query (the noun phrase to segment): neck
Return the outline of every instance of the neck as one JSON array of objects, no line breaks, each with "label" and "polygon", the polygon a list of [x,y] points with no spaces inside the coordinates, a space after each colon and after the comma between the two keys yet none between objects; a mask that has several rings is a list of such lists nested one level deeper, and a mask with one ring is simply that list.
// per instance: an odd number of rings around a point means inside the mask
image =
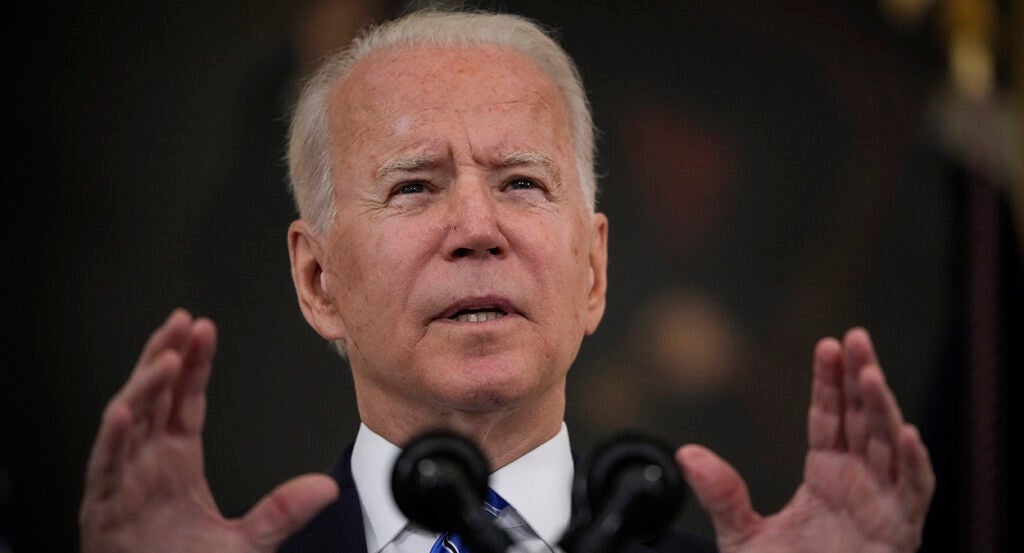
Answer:
[{"label": "neck", "polygon": [[357,394],[360,417],[365,425],[383,438],[400,447],[424,432],[436,430],[443,430],[459,434],[473,441],[482,451],[492,471],[498,470],[549,440],[559,432],[564,417],[565,397],[564,387],[534,401],[520,403],[483,411],[468,410],[433,404],[396,404],[383,398],[365,397],[370,394]]}]

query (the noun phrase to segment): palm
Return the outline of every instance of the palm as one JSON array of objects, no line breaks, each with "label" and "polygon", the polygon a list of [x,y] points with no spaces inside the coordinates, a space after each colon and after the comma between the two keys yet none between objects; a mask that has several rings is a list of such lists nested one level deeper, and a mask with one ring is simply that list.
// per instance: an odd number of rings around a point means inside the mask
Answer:
[{"label": "palm", "polygon": [[[116,492],[98,500],[88,517],[96,522],[83,527],[99,530],[107,534],[106,540],[113,544],[124,543],[135,543],[144,536],[165,536],[148,547],[150,551],[183,551],[191,549],[249,551],[254,549],[245,547],[229,547],[231,541],[240,541],[237,533],[221,515],[213,500],[201,469],[201,445],[193,437],[159,431],[131,453],[120,474]],[[169,525],[196,529],[187,536],[170,530]],[[210,540],[209,544],[195,544],[195,537]]]},{"label": "palm", "polygon": [[[863,465],[838,454],[811,451],[808,455],[804,482],[784,509],[777,514],[764,518],[761,532],[742,548],[746,551],[772,551],[774,544],[790,542],[793,536],[807,537],[806,547],[798,549],[788,544],[783,550],[793,552],[797,551],[818,552],[825,551],[878,552],[912,551],[917,548],[913,522],[908,520],[896,496],[881,488]],[[872,498],[871,501],[851,500],[859,494]]]},{"label": "palm", "polygon": [[150,338],[129,381],[108,405],[89,462],[80,517],[82,551],[88,553],[211,551],[242,552],[273,551],[286,536],[300,527],[334,496],[337,491],[329,477],[313,475],[300,477],[276,489],[243,518],[228,521],[219,512],[204,476],[201,434],[205,415],[206,391],[216,339],[212,322],[202,319],[194,321],[188,314],[177,310]]},{"label": "palm", "polygon": [[867,334],[860,329],[848,333],[843,345],[833,340],[822,340],[816,349],[813,395],[808,417],[809,451],[805,459],[804,480],[788,504],[775,515],[762,516],[753,511],[745,484],[733,468],[701,446],[684,446],[677,457],[699,499],[712,517],[721,551],[758,553],[781,552],[911,552],[917,549],[935,481],[925,448],[913,426],[906,424],[878,366]]}]

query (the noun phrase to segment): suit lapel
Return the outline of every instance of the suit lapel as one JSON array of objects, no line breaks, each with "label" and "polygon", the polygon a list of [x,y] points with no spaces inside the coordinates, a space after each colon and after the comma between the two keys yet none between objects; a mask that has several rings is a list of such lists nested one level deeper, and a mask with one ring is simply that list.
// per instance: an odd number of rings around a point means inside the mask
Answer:
[{"label": "suit lapel", "polygon": [[365,533],[361,507],[351,471],[351,461],[352,447],[350,444],[338,457],[327,473],[338,483],[339,495],[336,501],[324,509],[302,530],[290,537],[279,550],[280,553],[361,553],[366,551]]}]

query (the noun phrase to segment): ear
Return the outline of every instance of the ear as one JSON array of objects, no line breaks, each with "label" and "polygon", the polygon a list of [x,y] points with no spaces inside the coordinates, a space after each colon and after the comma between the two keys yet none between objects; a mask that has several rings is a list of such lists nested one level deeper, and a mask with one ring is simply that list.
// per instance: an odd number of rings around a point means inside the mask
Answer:
[{"label": "ear", "polygon": [[589,335],[595,332],[603,316],[606,304],[608,248],[608,219],[603,213],[596,213],[592,216],[591,227],[591,242],[589,258],[590,270],[590,278],[587,305],[586,333]]},{"label": "ear", "polygon": [[332,341],[346,338],[346,334],[341,316],[334,299],[325,285],[327,279],[323,269],[326,249],[321,235],[305,221],[296,219],[290,226],[288,232],[288,244],[292,277],[301,310],[307,322],[324,338]]}]

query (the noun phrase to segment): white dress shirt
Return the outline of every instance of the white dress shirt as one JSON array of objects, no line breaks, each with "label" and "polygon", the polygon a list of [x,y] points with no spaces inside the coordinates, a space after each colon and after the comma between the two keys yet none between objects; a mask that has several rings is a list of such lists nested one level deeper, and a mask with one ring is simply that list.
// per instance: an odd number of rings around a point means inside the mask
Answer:
[{"label": "white dress shirt", "polygon": [[[529,547],[529,551],[553,549],[569,525],[571,513],[571,498],[574,469],[567,429],[563,422],[560,432],[548,441],[492,474],[489,486],[508,502],[514,513],[503,513],[500,518],[506,523],[511,519],[526,523],[531,533],[543,541]],[[362,424],[355,440],[351,462],[354,481],[361,502],[368,553],[428,553],[439,535],[424,529],[408,520],[394,502],[390,484],[393,465],[401,450]],[[518,539],[523,535],[512,531],[513,539]]]}]

